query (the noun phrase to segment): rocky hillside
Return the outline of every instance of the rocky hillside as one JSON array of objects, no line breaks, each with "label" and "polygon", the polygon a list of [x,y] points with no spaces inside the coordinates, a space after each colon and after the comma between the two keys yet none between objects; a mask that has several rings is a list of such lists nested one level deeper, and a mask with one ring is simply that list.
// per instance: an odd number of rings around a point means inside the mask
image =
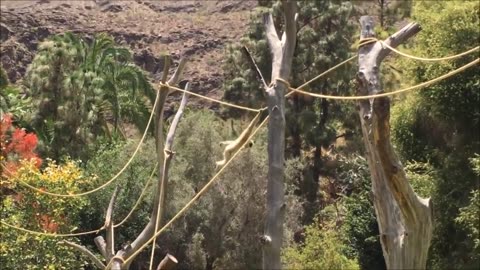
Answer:
[{"label": "rocky hillside", "polygon": [[[251,11],[256,5],[256,1],[247,0],[239,1],[149,1],[77,0],[67,1],[51,0],[23,1],[14,0],[10,1],[2,0],[0,21],[1,63],[6,70],[11,81],[18,82],[23,76],[35,53],[38,43],[53,34],[70,31],[87,35],[103,32],[110,34],[121,44],[127,46],[133,50],[136,63],[151,74],[152,80],[156,80],[163,65],[161,55],[169,51],[176,62],[183,55],[188,56],[190,61],[185,73],[185,78],[193,81],[193,91],[206,94],[216,98],[220,97],[223,78],[222,67],[223,52],[226,44],[238,41],[246,30]],[[213,105],[198,100],[197,104]]]}]

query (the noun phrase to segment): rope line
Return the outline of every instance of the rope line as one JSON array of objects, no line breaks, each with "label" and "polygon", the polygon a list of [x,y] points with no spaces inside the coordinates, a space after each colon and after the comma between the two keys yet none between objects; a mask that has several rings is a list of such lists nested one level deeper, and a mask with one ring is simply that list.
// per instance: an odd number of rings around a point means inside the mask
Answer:
[{"label": "rope line", "polygon": [[98,233],[105,228],[104,226],[99,229],[85,232],[75,233],[66,234],[48,233],[40,232],[32,230],[19,227],[8,223],[2,220],[1,223],[2,224],[8,227],[21,231],[28,233],[42,236],[55,237],[72,237],[85,235],[92,234],[96,234]]},{"label": "rope line", "polygon": [[480,49],[480,46],[475,47],[466,51],[453,55],[444,57],[434,58],[419,57],[402,52],[386,43],[385,41],[376,39],[377,38],[367,38],[359,40],[358,48],[359,47],[372,43],[379,42],[384,46],[395,53],[408,58],[421,61],[432,62],[450,60],[458,58],[467,55]]},{"label": "rope line", "polygon": [[290,88],[291,92],[296,92],[307,95],[315,97],[330,99],[343,100],[358,100],[376,98],[389,96],[416,89],[424,87],[432,84],[452,76],[469,68],[479,63],[480,59],[479,58],[463,66],[443,75],[428,81],[412,86],[398,90],[390,92],[371,95],[359,96],[337,96],[320,94],[308,92],[301,90],[297,88]]},{"label": "rope line", "polygon": [[39,193],[59,197],[78,197],[88,195],[100,190],[104,188],[112,183],[124,172],[133,160],[140,148],[148,132],[149,127],[152,121],[155,110],[158,101],[159,95],[158,91],[152,110],[151,114],[144,132],[134,152],[128,161],[118,173],[105,183],[98,187],[94,189],[82,193],[70,194],[64,194],[49,192],[33,186],[20,179],[17,179],[18,183],[19,183]]},{"label": "rope line", "polygon": [[[70,237],[86,235],[91,234],[98,233],[102,230],[106,228],[103,225],[100,229],[85,232],[65,234],[50,233],[46,233],[32,230],[19,227],[8,223],[3,221],[1,221],[2,224],[8,227],[21,231],[32,234],[45,236],[52,237]],[[156,164],[155,166],[141,193],[139,198],[132,209],[131,210],[123,220],[119,223],[114,225],[113,227],[115,228],[120,226],[127,221],[134,211],[138,206],[149,184],[153,178],[153,176],[156,170]]]},{"label": "rope line", "polygon": [[[126,264],[127,263],[132,260],[139,253],[145,248],[156,238],[163,232],[175,221],[189,209],[198,199],[201,196],[213,185],[218,177],[240,152],[245,146],[256,134],[265,124],[268,121],[269,117],[268,115],[263,121],[252,133],[252,134],[238,150],[234,154],[226,163],[209,181],[181,210],[168,222],[157,232],[143,245],[129,257],[124,260]],[[108,264],[105,270],[109,269]]]},{"label": "rope line", "polygon": [[153,178],[154,174],[155,174],[158,163],[156,163],[153,170],[149,177],[149,178],[145,184],[145,185],[139,197],[133,207],[127,215],[122,221],[117,224],[113,224],[115,225],[112,227],[116,228],[124,224],[129,218],[140,204],[140,203],[143,198],[150,183]]},{"label": "rope line", "polygon": [[162,82],[158,83],[160,86],[165,87],[182,92],[204,99],[217,103],[235,108],[241,109],[243,110],[255,112],[259,112],[261,110],[247,107],[219,100],[212,98],[199,94],[189,91],[176,87],[172,86],[167,83],[163,83]]},{"label": "rope line", "polygon": [[314,81],[333,71],[338,68],[351,61],[357,58],[358,56],[359,55],[355,55],[343,61],[329,69],[306,82],[297,88],[301,88],[300,89],[308,85]]}]

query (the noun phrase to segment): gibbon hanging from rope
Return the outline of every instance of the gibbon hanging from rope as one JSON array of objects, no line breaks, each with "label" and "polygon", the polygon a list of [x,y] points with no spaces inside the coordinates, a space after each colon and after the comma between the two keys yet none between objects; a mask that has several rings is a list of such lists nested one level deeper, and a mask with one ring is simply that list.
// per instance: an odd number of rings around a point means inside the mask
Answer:
[{"label": "gibbon hanging from rope", "polygon": [[[226,146],[223,152],[223,160],[216,162],[216,169],[217,169],[225,165],[229,161],[233,154],[239,150],[245,143],[250,136],[251,136],[252,132],[259,121],[261,117],[261,115],[264,110],[261,110],[254,118],[247,127],[240,135],[236,140],[232,140],[224,141],[220,142],[220,145],[226,145]],[[251,141],[245,145],[249,147],[253,146],[253,141]]]}]

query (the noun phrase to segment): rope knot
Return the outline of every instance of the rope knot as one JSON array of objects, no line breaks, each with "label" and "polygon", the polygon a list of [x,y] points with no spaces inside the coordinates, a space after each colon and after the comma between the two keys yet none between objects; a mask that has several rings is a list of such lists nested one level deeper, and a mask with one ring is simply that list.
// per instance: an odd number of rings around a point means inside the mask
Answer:
[{"label": "rope knot", "polygon": [[359,42],[357,46],[357,49],[362,48],[360,47],[373,43],[377,43],[375,42],[380,41],[378,39],[373,37],[368,37],[370,38],[364,38],[359,40]]},{"label": "rope knot", "polygon": [[291,87],[290,83],[288,81],[283,79],[279,77],[278,77],[273,80],[272,81],[269,85],[269,88],[273,87],[275,83],[275,81],[279,81],[285,84],[287,87],[288,88],[290,89]]}]

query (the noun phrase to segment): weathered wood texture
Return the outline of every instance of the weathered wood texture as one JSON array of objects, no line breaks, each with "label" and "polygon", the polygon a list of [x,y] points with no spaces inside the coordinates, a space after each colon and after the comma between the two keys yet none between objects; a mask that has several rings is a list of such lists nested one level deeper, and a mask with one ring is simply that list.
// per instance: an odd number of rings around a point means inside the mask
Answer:
[{"label": "weathered wood texture", "polygon": [[[375,209],[380,232],[380,238],[384,257],[388,269],[425,269],[428,252],[432,236],[433,224],[432,206],[430,199],[423,199],[416,195],[409,183],[402,165],[393,148],[390,138],[390,101],[388,97],[360,101],[358,106],[367,158],[370,168]],[[359,70],[357,78],[358,88],[358,95],[374,94],[383,92],[380,80],[379,69],[382,61],[391,51],[378,42],[363,45],[359,49]],[[385,42],[394,48],[420,31],[420,26],[415,23],[410,23],[399,31],[388,38]],[[374,22],[372,17],[364,16],[360,18],[361,28],[361,39],[374,37]]]},{"label": "weathered wood texture", "polygon": [[289,86],[276,79],[278,78],[287,81],[290,75],[292,60],[296,42],[296,24],[295,20],[296,8],[296,3],[293,1],[283,1],[283,5],[285,24],[285,30],[280,40],[275,29],[273,18],[271,14],[264,14],[263,18],[266,32],[267,40],[273,57],[272,64],[272,84],[266,90],[269,115],[270,119],[268,125],[268,177],[266,207],[266,220],[263,239],[263,269],[281,269],[281,262],[280,257],[283,238],[284,202],[284,159],[285,137],[285,94]]},{"label": "weathered wood texture", "polygon": [[[164,163],[166,159],[165,154],[163,134],[163,126],[164,122],[163,117],[165,103],[168,96],[173,91],[167,87],[162,86],[159,90],[157,104],[154,116],[155,129],[155,137],[157,156],[158,168],[158,179],[155,187],[152,213],[149,221],[143,230],[131,244],[125,245],[122,249],[118,251],[113,259],[113,261],[111,269],[116,270],[125,269],[129,269],[132,260],[125,264],[122,263],[122,260],[116,258],[129,258],[154,235],[156,226],[156,220],[161,211],[159,210],[163,207],[162,200],[166,194],[161,190],[166,188],[166,183],[164,176]],[[186,59],[181,59],[179,64],[175,72],[167,82],[168,72],[170,65],[169,57],[166,57],[163,74],[162,83],[168,83],[170,85],[174,85],[178,83],[186,63]],[[169,162],[167,162],[168,167]]]},{"label": "weathered wood texture", "polygon": [[162,261],[161,261],[156,270],[172,270],[176,266],[178,262],[176,258],[173,256],[169,254],[167,254]]}]

